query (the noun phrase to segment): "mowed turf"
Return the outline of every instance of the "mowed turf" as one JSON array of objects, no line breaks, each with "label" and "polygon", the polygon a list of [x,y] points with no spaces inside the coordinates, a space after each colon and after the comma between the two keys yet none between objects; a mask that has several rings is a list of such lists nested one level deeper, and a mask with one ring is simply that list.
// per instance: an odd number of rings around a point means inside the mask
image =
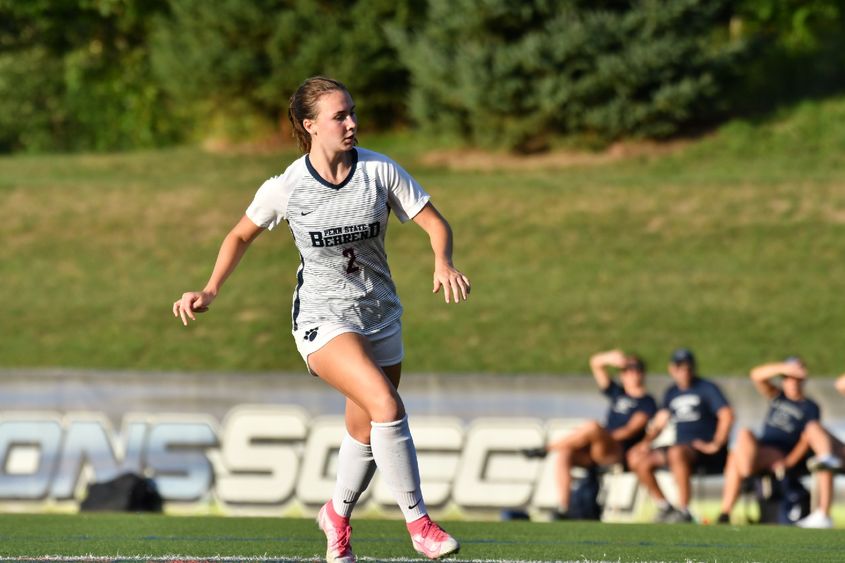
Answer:
[{"label": "mowed turf", "polygon": [[[456,561],[841,561],[845,532],[834,530],[807,530],[784,527],[759,526],[635,525],[582,522],[560,523],[510,522],[450,522],[443,525],[463,543]],[[312,519],[292,519],[217,517],[186,517],[119,514],[78,515],[7,515],[0,515],[0,558],[89,557],[118,560],[219,558],[234,560],[253,558],[300,561],[320,560],[325,554],[325,541]],[[353,545],[359,558],[378,561],[420,559],[411,548],[403,523],[395,520],[363,520],[354,521]]]},{"label": "mowed turf", "polygon": [[[405,372],[587,373],[590,353],[616,346],[641,352],[655,371],[663,371],[669,351],[680,344],[695,348],[704,374],[744,374],[755,364],[799,352],[816,375],[835,375],[845,370],[839,329],[845,324],[841,285],[845,271],[845,97],[798,106],[761,122],[735,122],[676,151],[557,169],[547,166],[456,171],[428,163],[420,135],[379,138],[361,124],[361,145],[393,155],[427,188],[455,231],[455,263],[472,277],[473,293],[469,303],[448,306],[431,294],[433,262],[429,242],[421,229],[391,220],[387,244],[391,267],[405,306]],[[290,332],[291,300],[299,257],[284,226],[258,239],[211,308],[196,325],[186,329],[169,315],[172,302],[184,291],[203,288],[221,240],[244,211],[261,183],[297,157],[292,150],[271,154],[211,154],[193,147],[127,154],[7,156],[0,158],[0,332],[0,367],[61,367],[181,371],[303,371]]]}]

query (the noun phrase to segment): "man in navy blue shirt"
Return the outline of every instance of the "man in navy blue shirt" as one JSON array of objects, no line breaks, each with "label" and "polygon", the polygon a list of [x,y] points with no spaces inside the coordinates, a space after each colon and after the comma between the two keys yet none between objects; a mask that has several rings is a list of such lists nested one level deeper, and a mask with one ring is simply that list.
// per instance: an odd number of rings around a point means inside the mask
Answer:
[{"label": "man in navy blue shirt", "polygon": [[[726,464],[721,512],[717,522],[726,523],[730,522],[730,514],[739,496],[742,480],[747,477],[765,472],[773,472],[779,479],[788,471],[801,465],[809,452],[808,440],[802,438],[808,422],[819,420],[820,410],[817,404],[805,396],[803,387],[807,376],[806,366],[800,358],[793,356],[784,361],[759,365],[751,370],[750,377],[757,391],[770,401],[762,432],[758,438],[747,427],[740,430]],[[780,386],[775,385],[772,381],[779,377],[783,378]]]},{"label": "man in navy blue shirt", "polygon": [[[690,350],[683,348],[673,351],[668,368],[674,383],[666,392],[661,410],[657,414],[643,441],[636,445],[630,452],[629,463],[658,506],[657,522],[693,522],[688,509],[690,494],[690,478],[694,469],[702,468],[708,472],[722,472],[727,455],[727,443],[734,417],[732,409],[720,389],[713,383],[697,375],[695,357]],[[677,506],[673,507],[667,500],[659,486],[654,474],[655,469],[668,466],[674,478],[678,491]],[[674,423],[676,436],[673,444],[664,448],[652,448],[652,442],[670,422]]]},{"label": "man in navy blue shirt", "polygon": [[[610,402],[606,421],[604,426],[597,421],[588,421],[575,429],[565,437],[542,448],[522,450],[527,457],[543,457],[550,452],[557,452],[559,463],[555,466],[559,493],[559,507],[554,516],[558,519],[566,519],[570,500],[571,476],[570,472],[573,466],[591,468],[600,465],[610,465],[624,462],[628,449],[644,437],[646,425],[657,410],[656,403],[645,387],[645,365],[642,359],[635,355],[626,355],[621,349],[594,354],[590,359],[590,367],[597,385]],[[621,385],[612,379],[608,368],[618,369]]]}]

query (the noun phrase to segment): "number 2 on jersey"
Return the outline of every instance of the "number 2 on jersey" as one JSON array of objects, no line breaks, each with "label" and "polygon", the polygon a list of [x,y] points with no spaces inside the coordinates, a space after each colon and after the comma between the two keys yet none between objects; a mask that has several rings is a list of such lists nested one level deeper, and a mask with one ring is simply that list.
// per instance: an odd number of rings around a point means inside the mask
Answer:
[{"label": "number 2 on jersey", "polygon": [[348,261],[346,267],[346,273],[351,274],[359,271],[360,269],[356,263],[356,257],[354,248],[347,248],[343,250],[342,255],[350,260]]}]

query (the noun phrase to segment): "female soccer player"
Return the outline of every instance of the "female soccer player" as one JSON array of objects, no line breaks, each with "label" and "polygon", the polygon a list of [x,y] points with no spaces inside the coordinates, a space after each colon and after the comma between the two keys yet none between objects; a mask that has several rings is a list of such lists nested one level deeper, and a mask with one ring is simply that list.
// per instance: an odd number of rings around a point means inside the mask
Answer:
[{"label": "female soccer player", "polygon": [[414,549],[432,559],[456,552],[460,544],[429,518],[421,493],[417,457],[402,400],[397,391],[404,352],[401,331],[402,308],[386,260],[384,240],[391,211],[402,222],[412,220],[428,234],[434,254],[433,292],[443,291],[446,303],[465,301],[470,291],[470,280],[452,265],[452,231],[421,186],[400,166],[385,156],[356,146],[357,120],[353,99],[343,83],[324,77],[309,77],[290,98],[289,116],[297,143],[304,155],[292,163],[282,175],[270,178],[259,189],[244,215],[223,241],[211,275],[203,291],[185,293],[173,305],[173,314],[186,325],[209,307],[253,240],[261,233],[286,221],[301,256],[292,308],[292,334],[309,371],[346,396],[345,418],[347,431],[339,451],[337,480],[333,497],[320,510],[316,521],[327,536],[327,561],[344,563],[356,560],[350,544],[352,510],[378,468],[404,514]]}]

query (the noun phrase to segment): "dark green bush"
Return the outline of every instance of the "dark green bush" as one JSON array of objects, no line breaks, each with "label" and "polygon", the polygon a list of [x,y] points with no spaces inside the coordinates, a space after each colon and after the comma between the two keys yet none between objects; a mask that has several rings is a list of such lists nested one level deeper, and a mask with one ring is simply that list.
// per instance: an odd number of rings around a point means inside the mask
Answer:
[{"label": "dark green bush", "polygon": [[742,78],[730,88],[732,110],[739,114],[759,113],[806,98],[827,96],[845,91],[845,3],[841,0],[740,0],[735,2],[731,27],[734,35],[749,43],[748,55],[742,64]]},{"label": "dark green bush", "polygon": [[476,144],[531,150],[545,148],[554,137],[572,135],[605,143],[625,136],[667,137],[702,122],[766,110],[810,96],[824,96],[845,90],[845,7],[842,0],[479,0],[216,0],[0,0],[0,151],[106,150],[148,147],[221,132],[228,137],[253,138],[286,126],[287,98],[304,78],[318,73],[336,77],[351,87],[365,127],[390,128],[413,120],[429,131],[457,134]]},{"label": "dark green bush", "polygon": [[344,82],[354,94],[363,118],[383,127],[394,125],[404,119],[404,98],[408,85],[408,76],[384,33],[384,23],[403,29],[422,14],[423,3],[419,1],[360,0],[344,3],[309,0],[223,0],[211,3],[201,0],[173,0],[170,14],[160,17],[152,46],[156,74],[169,92],[184,106],[194,106],[196,118],[205,120],[223,117],[227,122],[243,120],[247,116],[261,116],[267,123],[285,122],[289,96],[304,79],[315,74],[330,75]]},{"label": "dark green bush", "polygon": [[720,80],[738,49],[727,37],[723,2],[716,0],[635,1],[535,0],[516,3],[505,0],[431,0],[426,24],[414,34],[395,30],[390,34],[412,76],[411,113],[421,125],[459,133],[477,143],[529,149],[542,146],[549,135],[584,133],[608,140],[630,135],[660,137],[670,135],[692,120],[706,117],[720,86]]},{"label": "dark green bush", "polygon": [[168,114],[160,89],[152,79],[146,46],[150,16],[164,8],[161,0],[66,0],[62,1],[34,0],[23,2],[0,0],[0,137],[0,150],[100,150],[152,146],[177,137],[175,124]]}]

